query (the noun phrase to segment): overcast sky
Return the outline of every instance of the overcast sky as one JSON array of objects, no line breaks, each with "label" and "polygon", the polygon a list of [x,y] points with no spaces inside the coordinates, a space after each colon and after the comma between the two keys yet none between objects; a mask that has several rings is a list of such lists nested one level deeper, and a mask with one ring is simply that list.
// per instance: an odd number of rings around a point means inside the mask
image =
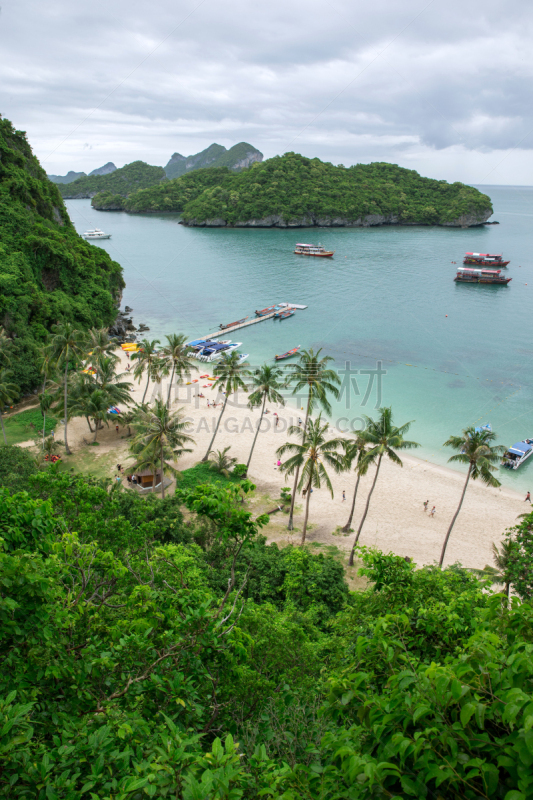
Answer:
[{"label": "overcast sky", "polygon": [[112,160],[118,167],[137,159],[163,166],[175,150],[189,156],[215,141],[228,147],[243,140],[257,146],[267,158],[291,150],[337,163],[390,161],[437,178],[487,184],[533,184],[532,22],[533,4],[527,0],[378,0],[368,3],[345,0],[272,0],[268,2],[195,0],[91,0],[2,0],[0,19],[0,112],[24,131],[47,172],[63,174],[70,169],[88,171]]}]

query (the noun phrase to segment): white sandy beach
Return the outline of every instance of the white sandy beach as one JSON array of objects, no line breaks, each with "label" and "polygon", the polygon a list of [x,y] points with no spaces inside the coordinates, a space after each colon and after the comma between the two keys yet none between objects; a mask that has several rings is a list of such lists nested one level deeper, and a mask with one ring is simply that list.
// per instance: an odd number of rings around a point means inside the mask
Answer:
[{"label": "white sandy beach", "polygon": [[[373,545],[385,551],[412,557],[419,566],[438,561],[444,536],[459,500],[464,480],[462,473],[402,453],[403,469],[388,462],[383,462],[359,544]],[[471,481],[447,549],[446,564],[459,561],[466,567],[479,568],[492,563],[491,543],[499,543],[506,528],[514,525],[519,514],[530,508],[516,492],[506,489],[492,489]],[[287,440],[286,429],[304,415],[295,408],[267,405],[270,413],[264,417],[248,475],[261,492],[278,499],[280,487],[293,484],[276,469],[276,449]],[[172,408],[183,408],[191,423],[191,432],[196,442],[193,452],[184,456],[179,463],[180,470],[193,466],[204,456],[220,411],[223,398],[214,387],[206,387],[207,380],[199,379],[199,374],[213,374],[214,365],[198,365],[202,368],[193,378],[199,382],[179,386]],[[325,488],[313,491],[310,507],[310,528],[307,541],[333,545],[346,549],[351,548],[354,534],[343,536],[333,532],[347,521],[355,480],[353,472],[338,476],[331,474],[334,491],[334,499]],[[229,445],[239,463],[246,463],[260,413],[260,409],[248,410],[245,396],[241,395],[236,400],[230,397],[214,446],[218,451]],[[73,451],[84,446],[83,439],[92,440],[85,420],[79,418],[69,423],[69,442]],[[357,527],[374,473],[373,467],[361,481],[352,527]],[[116,430],[104,428],[99,434],[98,457],[117,447]],[[267,537],[271,526],[278,530],[271,536],[277,540],[284,518],[277,514],[274,524],[264,529]],[[144,379],[140,386],[135,383],[134,397],[138,402],[142,397],[145,383]],[[152,399],[162,388],[150,385],[146,399]],[[304,514],[302,510],[295,515],[295,527],[301,528]],[[217,409],[207,408],[207,399],[219,403]],[[274,410],[280,415],[280,425],[274,428]],[[122,368],[127,369],[127,357],[122,355]],[[432,519],[428,513],[436,505],[436,514]],[[429,500],[428,512],[423,511],[423,502]],[[61,428],[57,427],[57,437],[62,438]],[[342,501],[342,491],[346,490],[346,502]],[[162,386],[165,398],[168,384]],[[203,393],[205,398],[198,398],[197,393]],[[122,464],[128,463],[122,454]],[[295,532],[293,541],[300,539]]]}]

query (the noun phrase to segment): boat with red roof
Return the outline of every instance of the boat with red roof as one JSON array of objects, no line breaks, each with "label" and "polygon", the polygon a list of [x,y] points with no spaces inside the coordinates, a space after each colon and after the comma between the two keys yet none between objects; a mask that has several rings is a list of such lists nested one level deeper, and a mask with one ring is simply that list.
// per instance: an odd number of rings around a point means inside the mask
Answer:
[{"label": "boat with red roof", "polygon": [[303,255],[321,257],[332,257],[335,251],[328,251],[319,243],[318,245],[299,243],[297,243],[294,253]]},{"label": "boat with red roof", "polygon": [[472,252],[467,252],[463,261],[464,264],[481,267],[483,266],[502,267],[506,267],[511,261],[503,261],[503,254],[476,253]]},{"label": "boat with red roof", "polygon": [[453,279],[457,282],[493,284],[506,285],[513,279],[501,276],[501,270],[487,269],[482,269],[467,267],[459,267],[455,278]]}]

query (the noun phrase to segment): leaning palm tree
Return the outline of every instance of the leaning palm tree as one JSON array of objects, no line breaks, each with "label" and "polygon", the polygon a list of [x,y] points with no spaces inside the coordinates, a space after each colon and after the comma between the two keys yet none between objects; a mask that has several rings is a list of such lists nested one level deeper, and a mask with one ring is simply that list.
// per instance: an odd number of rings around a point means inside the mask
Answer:
[{"label": "leaning palm tree", "polygon": [[459,451],[447,461],[469,465],[465,482],[458,507],[453,517],[445,537],[438,566],[442,567],[450,535],[462,505],[470,478],[474,480],[480,479],[486,485],[497,488],[502,484],[492,475],[497,469],[496,465],[505,451],[505,447],[491,444],[497,438],[494,432],[482,429],[478,430],[474,427],[469,427],[462,431],[462,436],[452,436],[443,444]]},{"label": "leaning palm tree", "polygon": [[0,419],[4,441],[7,446],[7,439],[4,425],[3,414],[4,407],[13,403],[19,394],[19,387],[15,384],[11,382],[12,374],[9,370],[2,368],[0,370]]},{"label": "leaning palm tree", "polygon": [[[154,404],[147,409],[139,409],[135,422],[136,434],[130,449],[136,454],[139,464],[150,464],[157,463],[161,471],[161,483],[162,497],[165,497],[164,475],[169,474],[176,475],[177,470],[167,462],[177,460],[182,454],[191,451],[183,446],[189,443],[194,443],[194,439],[186,432],[190,429],[190,423],[185,420],[183,408],[171,413],[162,399],[156,398]],[[153,485],[155,489],[155,472]]]},{"label": "leaning palm tree", "polygon": [[504,584],[504,594],[509,598],[511,582],[509,574],[509,570],[516,556],[517,544],[515,540],[507,539],[501,543],[500,549],[493,543],[492,545],[493,559],[495,566],[487,565],[481,570],[477,569],[471,569],[470,571],[482,579],[488,580],[492,584]]},{"label": "leaning palm tree", "polygon": [[[336,372],[328,367],[329,362],[333,361],[333,357],[327,356],[320,358],[321,348],[316,353],[312,348],[301,352],[298,363],[287,366],[288,374],[286,380],[286,385],[293,385],[293,394],[297,394],[303,390],[307,390],[307,403],[305,420],[303,428],[305,432],[308,422],[309,416],[317,404],[326,414],[331,414],[331,405],[327,396],[329,392],[336,398],[339,393],[337,386],[341,382]],[[296,468],[294,484],[287,528],[293,530],[294,505],[299,476],[299,468]]]},{"label": "leaning palm tree", "polygon": [[282,464],[281,468],[286,474],[291,475],[298,470],[301,474],[297,489],[306,497],[305,515],[302,533],[301,546],[305,543],[309,514],[310,496],[313,488],[320,488],[323,481],[333,498],[333,488],[325,466],[331,467],[336,472],[342,472],[345,468],[345,464],[342,454],[337,452],[342,445],[342,440],[338,438],[329,440],[325,438],[329,425],[322,422],[320,414],[317,420],[309,420],[306,430],[296,426],[291,426],[288,431],[289,435],[295,435],[300,439],[300,443],[288,442],[277,449],[277,454],[280,458],[287,453],[294,453]]},{"label": "leaning palm tree", "polygon": [[375,474],[367,499],[364,511],[349,558],[349,565],[353,567],[355,550],[368,513],[371,497],[374,490],[381,465],[384,456],[397,465],[404,466],[396,451],[416,448],[420,446],[417,442],[404,440],[404,435],[409,431],[412,421],[397,427],[393,425],[392,408],[380,408],[377,421],[365,415],[366,429],[358,433],[368,446],[368,450],[363,458],[363,462],[367,467],[377,462]]},{"label": "leaning palm tree", "polygon": [[103,426],[103,422],[109,420],[109,398],[104,390],[97,388],[84,399],[80,407],[80,412],[88,419],[92,418],[95,426],[93,442],[96,442],[98,430]]},{"label": "leaning palm tree", "polygon": [[78,362],[86,347],[86,335],[82,332],[77,330],[71,323],[67,322],[53,326],[54,334],[51,339],[49,347],[50,358],[57,363],[58,367],[64,366],[63,384],[64,388],[63,404],[64,410],[64,436],[65,450],[67,454],[71,453],[68,444],[67,432],[68,412],[68,372],[71,362]]},{"label": "leaning palm tree", "polygon": [[87,347],[89,354],[87,358],[89,363],[96,368],[98,360],[102,358],[111,358],[115,363],[121,359],[116,352],[117,345],[116,341],[110,340],[107,328],[98,329],[92,328],[87,333]]},{"label": "leaning palm tree", "polygon": [[192,351],[185,344],[187,337],[183,334],[171,334],[166,336],[168,344],[163,347],[162,352],[167,363],[170,368],[171,375],[167,398],[167,405],[170,409],[170,400],[174,377],[177,376],[178,380],[185,376],[189,378],[194,366],[188,354]]},{"label": "leaning palm tree", "polygon": [[213,451],[209,454],[210,468],[228,477],[230,473],[230,469],[236,464],[237,458],[229,456],[228,451],[232,448],[228,446],[222,451]]},{"label": "leaning palm tree", "polygon": [[218,378],[217,387],[225,393],[224,403],[221,411],[211,440],[206,453],[201,462],[207,461],[219,428],[220,422],[225,411],[229,396],[241,389],[246,391],[246,385],[242,379],[250,374],[247,368],[249,366],[248,362],[241,362],[239,354],[234,351],[227,353],[223,353],[214,371],[215,374]]},{"label": "leaning palm tree", "polygon": [[343,440],[345,467],[346,471],[350,471],[355,461],[354,470],[357,476],[353,496],[350,513],[346,525],[341,529],[345,534],[350,532],[354,513],[360,478],[366,474],[370,464],[364,457],[366,453],[366,442],[358,431],[354,431],[353,438]]},{"label": "leaning palm tree", "polygon": [[156,346],[160,343],[159,339],[150,341],[145,338],[140,344],[138,350],[131,355],[131,360],[137,362],[134,369],[134,378],[140,382],[146,369],[147,374],[147,381],[142,400],[144,404],[150,379],[152,377],[153,367],[156,357]]},{"label": "leaning palm tree", "polygon": [[278,367],[265,364],[254,372],[251,381],[251,388],[255,389],[249,397],[248,401],[248,405],[250,409],[261,406],[261,415],[259,420],[246,466],[248,471],[250,464],[263,417],[267,399],[271,403],[277,403],[284,406],[284,400],[279,390],[283,388],[280,380],[283,374],[282,370]]}]

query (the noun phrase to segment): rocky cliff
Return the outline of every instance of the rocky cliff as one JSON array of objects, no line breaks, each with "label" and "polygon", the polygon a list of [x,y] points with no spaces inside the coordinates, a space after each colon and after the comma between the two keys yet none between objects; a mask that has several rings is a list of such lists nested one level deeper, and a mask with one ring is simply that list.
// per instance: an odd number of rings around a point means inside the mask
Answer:
[{"label": "rocky cliff", "polygon": [[386,215],[372,214],[355,220],[339,217],[321,217],[307,216],[288,221],[279,215],[270,215],[260,219],[254,219],[228,224],[222,217],[203,220],[192,219],[182,220],[180,224],[193,227],[274,228],[345,227],[367,227],[387,225],[434,225],[465,228],[484,224],[492,214],[492,209],[488,208],[478,215],[468,214],[451,221],[417,222],[401,220],[397,215],[391,214]]}]

